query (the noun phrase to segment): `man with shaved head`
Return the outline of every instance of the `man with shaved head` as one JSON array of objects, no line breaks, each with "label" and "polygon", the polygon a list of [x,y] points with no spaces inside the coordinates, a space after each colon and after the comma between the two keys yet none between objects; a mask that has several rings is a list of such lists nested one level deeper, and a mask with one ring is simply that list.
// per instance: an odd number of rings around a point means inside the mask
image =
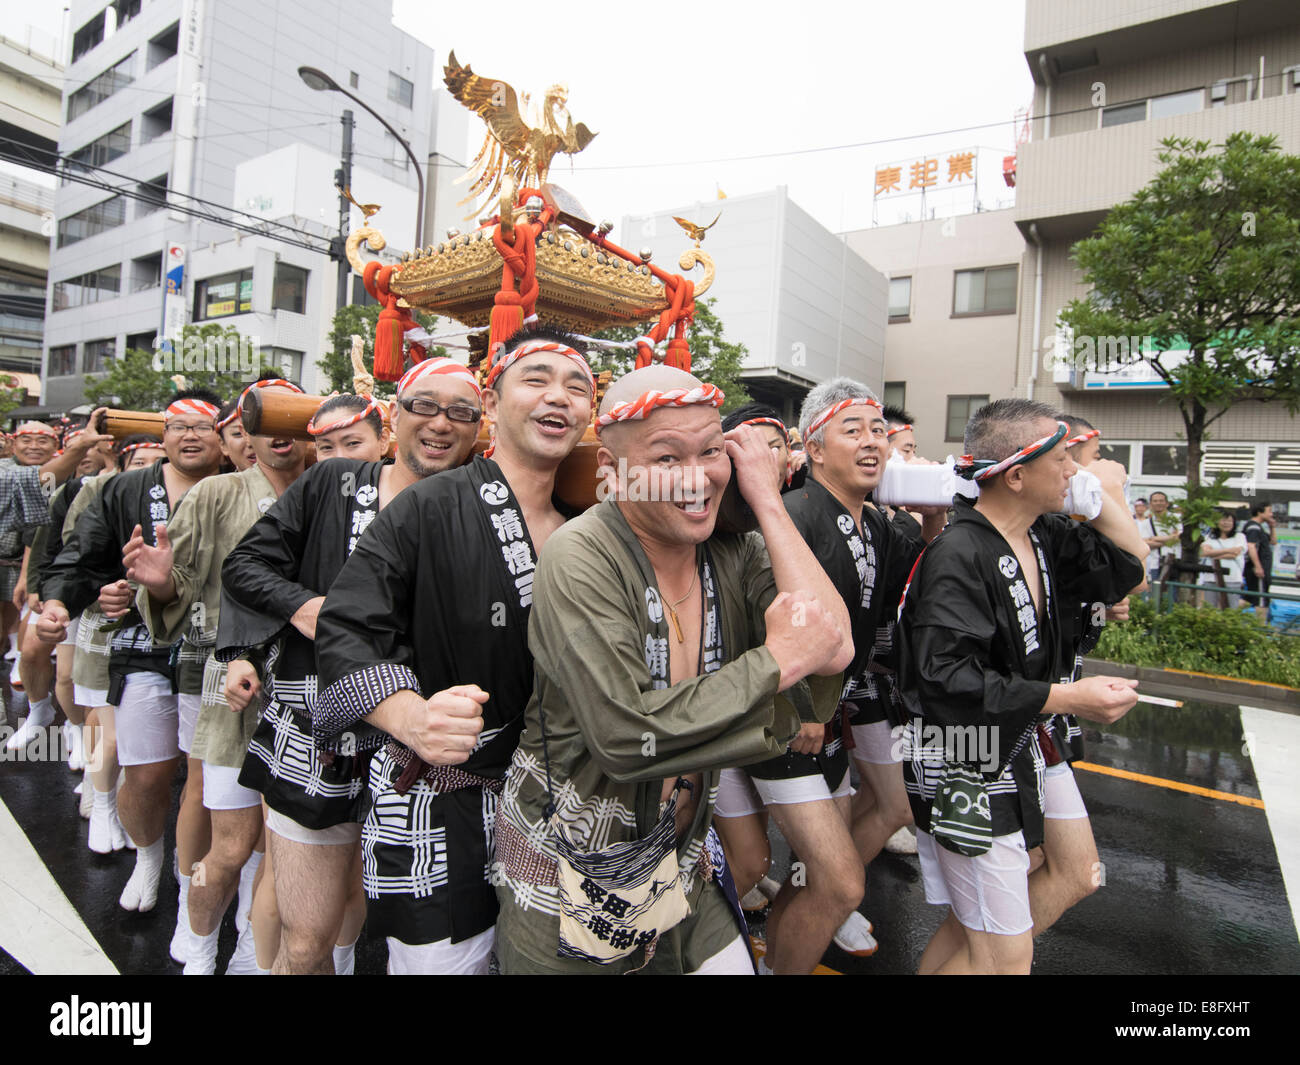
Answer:
[{"label": "man with shaved head", "polygon": [[522,331],[494,349],[483,392],[483,412],[495,429],[491,453],[411,486],[375,518],[331,586],[316,628],[321,693],[311,712],[316,742],[331,751],[375,749],[369,770],[369,809],[361,835],[369,933],[387,937],[390,974],[487,974],[498,905],[489,875],[497,797],[521,730],[533,673],[526,638],[537,560],[566,518],[553,497],[556,472],[589,426],[596,384],[579,340],[557,330],[538,327]]},{"label": "man with shaved head", "polygon": [[953,520],[922,555],[908,584],[900,617],[900,685],[910,717],[904,736],[904,774],[916,824],[927,901],[951,909],[921,958],[921,973],[1029,973],[1035,925],[1051,906],[1042,892],[1055,889],[1050,880],[1029,877],[1029,850],[1043,843],[1046,763],[1038,729],[1052,714],[1069,713],[1108,724],[1135,705],[1135,682],[1104,676],[1070,681],[1062,634],[1065,615],[1085,601],[1116,602],[1141,581],[1146,548],[1119,498],[1104,493],[1101,512],[1086,524],[1060,513],[1075,465],[1067,451],[1068,426],[1041,403],[1012,398],[987,404],[970,419],[958,472],[979,484],[978,502],[956,497]]},{"label": "man with shaved head", "polygon": [[[609,497],[555,534],[541,560],[528,636],[536,672],[524,733],[512,764],[497,822],[498,956],[504,973],[752,973],[738,905],[711,822],[720,769],[772,757],[794,736],[799,723],[791,704],[773,699],[811,675],[838,675],[853,653],[844,605],[782,506],[776,455],[757,428],[743,425],[724,436],[717,411],[724,398],[717,388],[677,369],[656,366],[629,373],[609,389],[596,422]],[[716,517],[733,465],[741,493],[755,514],[762,534],[713,534]]]}]

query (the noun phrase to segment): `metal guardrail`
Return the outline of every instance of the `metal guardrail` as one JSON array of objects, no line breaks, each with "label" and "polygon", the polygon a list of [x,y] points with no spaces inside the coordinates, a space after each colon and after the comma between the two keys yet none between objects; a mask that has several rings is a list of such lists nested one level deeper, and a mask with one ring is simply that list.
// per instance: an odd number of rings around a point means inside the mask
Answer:
[{"label": "metal guardrail", "polygon": [[[1221,588],[1217,585],[1205,585],[1173,580],[1156,580],[1151,582],[1152,600],[1157,613],[1163,613],[1176,602],[1177,589],[1189,589],[1205,593],[1213,597],[1207,605],[1213,609],[1232,609],[1230,605],[1226,606],[1214,600],[1219,596],[1244,598],[1249,601],[1261,598],[1270,601],[1300,602],[1300,595],[1272,591],[1247,593],[1242,590]],[[1300,614],[1274,627],[1285,635],[1300,636]],[[1164,592],[1166,588],[1172,590],[1166,607]]]}]

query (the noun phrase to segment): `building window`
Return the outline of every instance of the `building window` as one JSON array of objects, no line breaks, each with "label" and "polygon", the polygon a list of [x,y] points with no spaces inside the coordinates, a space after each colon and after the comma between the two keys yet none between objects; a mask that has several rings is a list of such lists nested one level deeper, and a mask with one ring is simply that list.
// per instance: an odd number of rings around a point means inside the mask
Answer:
[{"label": "building window", "polygon": [[1126,104],[1103,108],[1100,121],[1103,128],[1142,121],[1147,118],[1147,102],[1143,100],[1136,103]]},{"label": "building window", "polygon": [[114,0],[110,5],[116,12],[116,22],[118,29],[141,13],[142,0]]},{"label": "building window", "polygon": [[357,72],[353,71],[349,73],[349,82],[350,88],[355,89],[359,88],[359,77]]},{"label": "building window", "polygon": [[911,293],[911,276],[891,278],[889,284],[889,305],[888,314],[891,321],[909,320],[910,315]]},{"label": "building window", "polygon": [[142,114],[141,137],[141,143],[145,144],[171,131],[173,123],[173,99],[169,98]]},{"label": "building window", "polygon": [[388,87],[388,99],[406,108],[413,108],[413,83],[390,71]]},{"label": "building window", "polygon": [[1169,444],[1143,443],[1141,455],[1141,475],[1146,476],[1164,476],[1179,477],[1186,475],[1186,446],[1179,444]]},{"label": "building window", "polygon": [[362,277],[352,274],[352,293],[350,303],[360,307],[378,305],[379,301],[366,290]]},{"label": "building window", "polygon": [[385,151],[385,159],[395,167],[404,171],[408,169],[410,160],[403,146],[392,133],[385,131],[384,135]]},{"label": "building window", "polygon": [[175,23],[149,41],[147,52],[147,69],[152,70],[177,54],[179,43],[179,23]]},{"label": "building window", "polygon": [[57,245],[61,248],[121,225],[125,220],[125,200],[120,196],[115,196],[58,221]]},{"label": "building window", "polygon": [[155,349],[156,332],[151,331],[127,336],[125,350],[152,353]]},{"label": "building window", "polygon": [[116,297],[120,293],[121,265],[114,265],[97,271],[55,282],[53,289],[53,310],[58,311],[92,304]]},{"label": "building window", "polygon": [[160,287],[162,282],[162,251],[133,259],[131,265],[131,292],[138,292]]},{"label": "building window", "polygon": [[1100,444],[1100,457],[1106,459],[1118,462],[1126,468],[1130,469],[1132,445],[1126,444],[1107,443],[1103,440]]},{"label": "building window", "polygon": [[102,73],[71,94],[68,99],[68,122],[87,112],[133,81],[130,71],[136,54],[132,52],[112,67]]},{"label": "building window", "polygon": [[1272,446],[1268,447],[1267,470],[1267,477],[1271,480],[1300,480],[1300,447],[1292,445]]},{"label": "building window", "polygon": [[108,361],[116,356],[116,341],[110,338],[101,340],[90,341],[85,344],[85,359],[84,374],[104,372],[108,369]]},{"label": "building window", "polygon": [[1255,469],[1255,448],[1253,444],[1217,444],[1211,443],[1205,445],[1202,464],[1202,476],[1211,478],[1218,472],[1223,471],[1232,476],[1253,476]]},{"label": "building window", "polygon": [[150,181],[139,183],[136,187],[137,198],[135,212],[135,218],[141,218],[165,207],[167,202],[168,175],[163,174]]},{"label": "building window", "polygon": [[267,368],[277,370],[284,379],[296,383],[300,382],[303,366],[304,352],[278,347],[265,347],[260,350],[261,364]]},{"label": "building window", "polygon": [[1016,305],[1018,266],[1012,265],[999,267],[955,272],[953,316],[967,315],[1015,313]]},{"label": "building window", "polygon": [[272,309],[289,311],[300,314],[305,313],[305,300],[308,274],[307,270],[285,263],[276,263],[272,294]]},{"label": "building window", "polygon": [[76,373],[76,345],[71,345],[50,348],[49,352],[47,376],[51,377],[70,376]]},{"label": "building window", "polygon": [[978,410],[989,402],[989,394],[981,395],[951,395],[947,396],[946,442],[963,441],[966,426],[972,417]]},{"label": "building window", "polygon": [[1197,112],[1204,108],[1204,89],[1192,90],[1150,98],[1148,117],[1153,119]]},{"label": "building window", "polygon": [[194,320],[200,320],[224,317],[251,311],[253,274],[251,269],[198,281],[195,286],[194,309]]},{"label": "building window", "polygon": [[[66,156],[70,169],[93,168],[103,166],[126,154],[131,148],[132,123],[129,121]],[[69,183],[64,175],[63,184]]]},{"label": "building window", "polygon": [[882,397],[884,405],[904,409],[906,405],[906,382],[885,382]]},{"label": "building window", "polygon": [[105,11],[101,10],[74,34],[71,57],[71,62],[75,63],[84,55],[103,41],[105,29]]}]

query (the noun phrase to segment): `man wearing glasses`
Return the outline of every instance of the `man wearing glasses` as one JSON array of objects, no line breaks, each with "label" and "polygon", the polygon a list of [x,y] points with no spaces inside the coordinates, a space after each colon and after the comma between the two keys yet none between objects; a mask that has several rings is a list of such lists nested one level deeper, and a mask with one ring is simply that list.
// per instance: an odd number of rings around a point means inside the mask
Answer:
[{"label": "man wearing glasses", "polygon": [[123,546],[135,536],[153,544],[155,523],[166,523],[184,494],[201,480],[220,471],[221,453],[215,424],[221,401],[211,392],[197,390],[178,393],[164,412],[164,457],[145,469],[126,472],[110,480],[80,519],[42,581],[46,602],[36,630],[46,644],[61,643],[70,620],[97,599],[106,617],[122,622],[113,635],[110,653],[108,703],[116,707],[118,759],[126,773],[118,804],[122,823],[136,850],[136,865],[118,902],[125,910],[145,912],[154,908],[164,854],[163,833],[179,752],[187,746],[173,682],[170,645],[156,643],[133,605],[135,592],[128,584],[123,566]]},{"label": "man wearing glasses", "polygon": [[538,326],[497,345],[486,380],[484,411],[496,428],[493,453],[457,470],[419,483],[379,516],[332,586],[320,618],[318,652],[322,689],[313,713],[313,734],[327,748],[379,746],[369,769],[370,807],[362,833],[369,933],[388,937],[390,974],[487,973],[498,903],[490,877],[497,799],[520,735],[533,678],[527,635],[537,558],[565,518],[552,499],[556,472],[590,423],[595,382],[578,339]]},{"label": "man wearing glasses", "polygon": [[261,689],[260,675],[270,675],[274,692],[248,745],[238,783],[262,794],[268,807],[268,847],[282,929],[275,973],[350,973],[354,945],[365,917],[358,846],[362,797],[375,733],[362,727],[333,754],[322,758],[312,745],[311,718],[317,694],[316,622],[327,591],[377,515],[407,488],[426,477],[464,464],[477,437],[481,412],[478,385],[468,368],[449,359],[435,358],[417,363],[399,382],[390,422],[397,442],[397,461],[384,461],[377,441],[369,458],[333,458],[310,467],[250,529],[222,567],[222,595],[215,659],[230,663],[225,690],[231,708],[242,711]]}]

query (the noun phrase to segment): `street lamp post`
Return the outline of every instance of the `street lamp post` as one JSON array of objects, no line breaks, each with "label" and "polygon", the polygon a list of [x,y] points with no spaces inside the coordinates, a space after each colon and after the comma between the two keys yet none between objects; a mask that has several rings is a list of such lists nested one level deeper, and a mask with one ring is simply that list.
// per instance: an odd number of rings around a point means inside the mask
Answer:
[{"label": "street lamp post", "polygon": [[337,308],[342,309],[348,302],[348,280],[351,272],[351,268],[345,253],[345,245],[350,219],[350,202],[343,190],[350,188],[352,172],[352,134],[354,123],[352,109],[345,109],[342,116],[343,138],[341,167],[336,173],[336,185],[339,191],[339,204],[340,210],[338,246]]},{"label": "street lamp post", "polygon": [[410,145],[385,118],[354,94],[341,86],[321,70],[308,66],[300,66],[298,70],[299,76],[308,87],[317,91],[336,91],[346,96],[374,117],[385,129],[389,131],[403,148],[414,166],[418,189],[418,201],[416,215],[415,248],[422,247],[423,217],[425,203],[424,180],[420,164]]}]

